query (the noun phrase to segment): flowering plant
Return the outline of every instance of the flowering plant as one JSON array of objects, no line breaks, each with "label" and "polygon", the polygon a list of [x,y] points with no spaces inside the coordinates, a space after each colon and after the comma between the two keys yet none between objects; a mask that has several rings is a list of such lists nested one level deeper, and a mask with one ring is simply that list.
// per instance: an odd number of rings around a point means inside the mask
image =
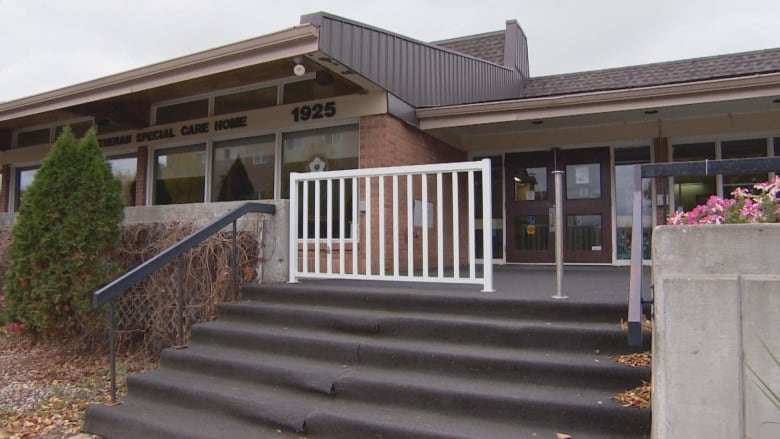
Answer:
[{"label": "flowering plant", "polygon": [[734,198],[721,198],[714,195],[709,198],[706,204],[697,206],[688,212],[677,212],[668,218],[667,223],[671,225],[692,224],[754,223],[770,223],[780,221],[780,176],[775,176],[772,181],[764,183],[758,183],[753,186],[757,193],[751,193],[748,189],[737,188],[731,194]]}]

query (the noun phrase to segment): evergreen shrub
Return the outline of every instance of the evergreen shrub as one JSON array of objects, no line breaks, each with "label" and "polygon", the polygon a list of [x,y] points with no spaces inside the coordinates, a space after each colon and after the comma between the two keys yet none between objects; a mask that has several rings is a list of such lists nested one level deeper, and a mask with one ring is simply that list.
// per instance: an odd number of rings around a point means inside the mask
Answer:
[{"label": "evergreen shrub", "polygon": [[10,265],[5,282],[6,300],[5,321],[22,323],[34,335],[51,339],[61,335],[79,335],[99,327],[104,321],[91,306],[91,293],[118,275],[118,267],[111,259],[111,253],[118,247],[123,210],[121,183],[114,176],[97,141],[94,130],[90,130],[80,141],[76,141],[70,128],[66,127],[41,165],[30,187],[25,191],[12,233],[12,241],[9,249]]}]

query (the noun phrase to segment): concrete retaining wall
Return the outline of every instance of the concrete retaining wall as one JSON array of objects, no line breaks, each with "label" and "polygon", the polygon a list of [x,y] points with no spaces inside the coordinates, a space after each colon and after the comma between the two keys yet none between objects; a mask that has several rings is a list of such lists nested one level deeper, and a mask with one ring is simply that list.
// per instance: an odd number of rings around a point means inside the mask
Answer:
[{"label": "concrete retaining wall", "polygon": [[776,355],[780,355],[780,224],[661,226],[655,229],[653,240],[653,271],[655,295],[653,341],[653,433],[652,438],[780,438],[780,418],[780,412],[761,391],[751,368],[776,391],[780,392],[780,368],[773,361],[763,344]]},{"label": "concrete retaining wall", "polygon": [[[253,230],[260,238],[260,265],[258,269],[262,283],[279,283],[288,281],[289,225],[289,200],[259,200],[260,203],[274,204],[277,212],[273,215],[261,214],[246,214],[238,223],[238,229],[243,230]],[[235,202],[225,202],[186,204],[158,206],[140,206],[126,207],[124,214],[124,224],[146,223],[192,222],[199,226],[204,226],[242,205],[247,201],[237,201]],[[0,217],[0,226],[11,226],[16,218],[14,213],[2,213]]]}]

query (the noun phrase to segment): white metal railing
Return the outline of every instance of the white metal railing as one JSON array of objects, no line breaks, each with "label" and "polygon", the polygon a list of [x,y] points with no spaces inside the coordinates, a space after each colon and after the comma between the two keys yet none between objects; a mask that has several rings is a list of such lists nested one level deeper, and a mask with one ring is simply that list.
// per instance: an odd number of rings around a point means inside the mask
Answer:
[{"label": "white metal railing", "polygon": [[[481,180],[483,218],[492,218],[490,159],[482,161],[290,174],[290,245],[289,281],[294,283],[303,278],[335,278],[480,284],[486,292],[493,291],[492,240],[492,221],[483,221],[482,238],[482,272],[477,269],[477,259],[474,192],[476,173]],[[462,263],[468,267],[461,271]],[[445,203],[450,211],[445,213]]]}]

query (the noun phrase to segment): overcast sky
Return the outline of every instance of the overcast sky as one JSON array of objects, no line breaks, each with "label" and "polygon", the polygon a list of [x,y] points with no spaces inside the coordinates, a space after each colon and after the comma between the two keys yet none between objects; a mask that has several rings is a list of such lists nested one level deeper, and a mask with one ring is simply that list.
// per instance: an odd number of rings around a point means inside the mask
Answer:
[{"label": "overcast sky", "polygon": [[424,41],[431,41],[503,29],[507,19],[517,19],[528,37],[531,76],[535,76],[614,67],[744,51],[780,47],[780,0],[462,0],[399,0],[375,2],[366,0],[335,0],[324,2],[301,0],[177,0],[0,0],[0,102],[47,91],[294,26],[303,14],[323,10]]}]

